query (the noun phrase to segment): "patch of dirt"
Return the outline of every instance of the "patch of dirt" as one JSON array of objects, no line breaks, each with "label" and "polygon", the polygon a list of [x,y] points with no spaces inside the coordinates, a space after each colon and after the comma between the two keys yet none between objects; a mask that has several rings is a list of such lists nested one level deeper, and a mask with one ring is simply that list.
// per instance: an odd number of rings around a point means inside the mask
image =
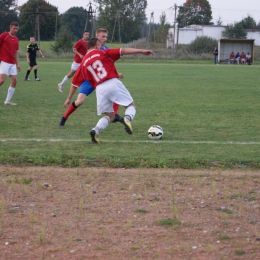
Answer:
[{"label": "patch of dirt", "polygon": [[157,169],[66,168],[52,167],[22,167],[0,166],[0,259],[8,260],[19,259],[76,259],[172,259],[176,260],[191,259],[207,260],[232,259],[260,259],[260,172],[256,171]]}]

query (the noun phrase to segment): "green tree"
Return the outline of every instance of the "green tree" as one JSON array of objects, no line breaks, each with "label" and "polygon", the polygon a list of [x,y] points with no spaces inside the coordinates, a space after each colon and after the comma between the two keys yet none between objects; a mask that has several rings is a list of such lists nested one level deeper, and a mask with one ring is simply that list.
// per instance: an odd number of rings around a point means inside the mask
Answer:
[{"label": "green tree", "polygon": [[116,0],[94,0],[98,5],[99,16],[96,22],[96,26],[106,28],[109,32],[109,37],[113,38],[115,41],[128,42],[140,38],[141,34],[140,27],[146,19],[145,10],[147,6],[147,0],[124,0],[120,1]]},{"label": "green tree", "polygon": [[227,25],[225,29],[222,33],[222,36],[225,38],[229,38],[242,39],[246,39],[246,35],[247,35],[241,23],[242,22],[237,22],[239,23],[229,24]]},{"label": "green tree", "polygon": [[212,20],[212,15],[211,6],[207,0],[186,0],[186,2],[184,3],[182,8],[179,8],[179,11],[178,18],[180,22],[180,26],[182,27],[186,25],[196,24],[200,24],[207,25],[214,24],[210,21]]},{"label": "green tree", "polygon": [[166,16],[165,12],[162,12],[162,15],[160,17],[160,24],[158,29],[156,33],[156,36],[157,42],[166,42],[168,36],[170,25],[171,24],[166,23]]},{"label": "green tree", "polygon": [[73,36],[71,32],[68,29],[64,28],[63,28],[58,35],[57,39],[54,44],[50,46],[52,51],[59,55],[63,53],[70,52],[72,52],[73,44]]},{"label": "green tree", "polygon": [[[44,0],[29,0],[28,2],[21,6],[20,11],[20,23],[21,21],[20,31],[21,39],[27,39],[31,36],[35,34],[35,25],[37,13],[39,14],[39,23],[41,40],[53,40],[55,36],[56,28],[56,22],[57,24],[57,28],[61,27],[60,26],[60,20],[58,14],[58,8],[52,5]],[[36,12],[37,8],[39,10]]]},{"label": "green tree", "polygon": [[222,18],[219,16],[218,20],[216,21],[216,25],[222,25],[223,23]]},{"label": "green tree", "polygon": [[246,29],[252,29],[257,27],[256,22],[253,17],[252,18],[249,14],[246,18],[242,19],[242,21],[240,22],[243,28]]},{"label": "green tree", "polygon": [[84,8],[82,7],[72,7],[65,12],[65,13],[60,16],[61,20],[62,26],[66,27],[77,39],[82,38],[82,35],[85,27],[86,19],[86,12]]},{"label": "green tree", "polygon": [[0,33],[7,31],[9,31],[9,27],[11,22],[15,21],[18,22],[17,9],[18,11],[17,0],[1,0],[0,3]]}]

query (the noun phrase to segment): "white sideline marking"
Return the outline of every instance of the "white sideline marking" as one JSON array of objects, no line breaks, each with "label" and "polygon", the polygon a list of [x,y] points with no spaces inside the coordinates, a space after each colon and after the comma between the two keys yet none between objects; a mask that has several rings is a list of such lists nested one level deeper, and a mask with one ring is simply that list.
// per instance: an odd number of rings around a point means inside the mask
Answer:
[{"label": "white sideline marking", "polygon": [[[101,140],[102,142],[113,143],[157,143],[155,144],[164,143],[168,143],[195,144],[214,144],[221,145],[219,144],[226,145],[260,145],[260,142],[235,142],[229,141],[225,142],[217,141],[190,141],[170,140],[123,140],[119,141],[107,140]],[[0,139],[0,142],[17,142],[15,141],[22,142],[34,141],[37,142],[90,142],[90,140],[88,139],[56,139],[52,138],[50,139],[34,138],[28,139],[14,138],[6,138],[4,139]]]}]

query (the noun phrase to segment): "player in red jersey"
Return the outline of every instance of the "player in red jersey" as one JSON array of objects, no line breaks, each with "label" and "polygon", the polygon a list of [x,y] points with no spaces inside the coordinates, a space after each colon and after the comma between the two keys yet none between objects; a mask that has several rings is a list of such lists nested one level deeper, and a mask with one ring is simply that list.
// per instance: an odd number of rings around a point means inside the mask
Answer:
[{"label": "player in red jersey", "polygon": [[83,38],[77,41],[73,48],[73,52],[75,53],[74,60],[71,66],[71,71],[63,78],[62,82],[58,84],[58,90],[61,92],[63,92],[63,88],[64,84],[68,81],[69,78],[73,77],[79,66],[83,58],[87,52],[87,47],[89,36],[89,32],[87,31],[86,30],[83,34]]},{"label": "player in red jersey", "polygon": [[[71,87],[67,98],[65,102],[64,101],[64,105],[65,109],[69,104],[69,106],[65,113],[61,118],[59,122],[59,126],[63,127],[65,124],[68,118],[73,112],[77,110],[77,108],[83,104],[87,96],[88,96],[92,93],[93,89],[89,82],[85,81],[82,85],[77,85],[71,84]],[[99,28],[96,32],[96,36],[101,42],[101,50],[110,49],[105,45],[108,37],[108,32],[107,30],[103,28]],[[113,105],[114,108],[115,118],[112,123],[118,122],[122,122],[123,118],[118,113],[119,105],[115,103]],[[72,98],[78,88],[79,88],[78,95],[76,100],[70,104]],[[123,78],[123,74],[119,73],[118,73],[120,78]],[[77,71],[76,74],[74,75],[77,75]]]},{"label": "player in red jersey", "polygon": [[95,127],[90,132],[91,139],[93,143],[100,143],[99,136],[100,132],[106,128],[109,123],[113,121],[115,116],[113,106],[113,102],[125,107],[125,115],[123,119],[123,123],[128,134],[133,134],[131,122],[136,114],[135,104],[131,95],[120,80],[118,80],[119,75],[115,67],[114,62],[119,59],[123,55],[127,55],[141,53],[144,55],[154,55],[153,51],[149,50],[130,48],[121,48],[104,50],[100,50],[101,42],[96,38],[92,38],[89,42],[88,52],[83,59],[78,71],[73,80],[73,84],[79,85],[86,81],[89,81],[91,86],[96,89],[97,105],[97,111],[98,115],[105,114],[105,116],[100,119]]},{"label": "player in red jersey", "polygon": [[8,90],[7,96],[5,101],[4,102],[5,105],[17,105],[14,103],[10,102],[11,99],[15,91],[15,89],[17,82],[17,70],[21,72],[21,70],[18,59],[19,41],[17,36],[16,35],[19,29],[19,24],[16,22],[12,22],[10,25],[10,30],[11,31],[0,34],[0,86],[5,82],[6,78],[6,76],[9,76],[11,81]]}]

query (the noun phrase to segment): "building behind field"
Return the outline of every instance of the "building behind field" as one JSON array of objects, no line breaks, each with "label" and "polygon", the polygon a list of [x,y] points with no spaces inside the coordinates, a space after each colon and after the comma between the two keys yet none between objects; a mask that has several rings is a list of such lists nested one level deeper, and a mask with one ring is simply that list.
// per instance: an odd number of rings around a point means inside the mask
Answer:
[{"label": "building behind field", "polygon": [[[218,41],[223,38],[221,33],[225,30],[225,26],[215,25],[190,25],[183,28],[175,29],[175,38],[174,35],[174,28],[170,28],[169,33],[169,38],[167,41],[167,48],[173,48],[173,38],[175,43],[186,45],[191,43],[193,41],[198,37],[205,36],[210,37],[217,40]],[[260,46],[260,29],[244,29],[247,34],[247,39],[253,39],[256,46]]]}]

